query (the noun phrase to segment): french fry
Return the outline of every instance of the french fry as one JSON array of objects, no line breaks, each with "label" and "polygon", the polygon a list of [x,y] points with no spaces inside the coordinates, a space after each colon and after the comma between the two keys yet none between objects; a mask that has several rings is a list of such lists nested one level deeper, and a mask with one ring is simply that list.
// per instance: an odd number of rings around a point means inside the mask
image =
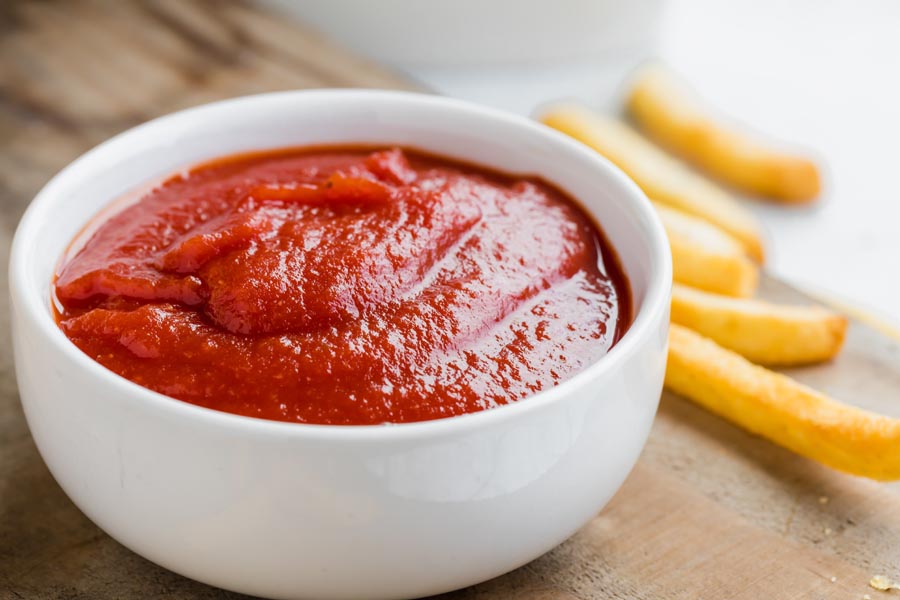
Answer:
[{"label": "french fry", "polygon": [[802,455],[842,471],[879,480],[900,480],[900,420],[877,414],[838,402],[788,377],[755,365],[735,353],[684,327],[673,324],[670,329],[668,364],[665,379],[666,388],[747,430]]},{"label": "french fry", "polygon": [[752,295],[758,283],[759,271],[755,263],[748,258],[740,242],[717,227],[703,220],[660,204],[653,203],[668,235],[673,262],[673,279],[678,282],[715,293],[741,297]]},{"label": "french fry", "polygon": [[847,326],[847,318],[819,306],[785,306],[756,300],[732,298],[705,292],[677,284],[672,287],[671,321],[691,329],[713,340],[718,344],[758,364],[785,366],[808,364],[825,361],[834,357],[843,345]]},{"label": "french fry", "polygon": [[759,227],[753,216],[725,191],[668,155],[625,124],[614,118],[604,116],[577,104],[563,104],[548,108],[539,118],[543,123],[580,141],[597,151],[619,167],[640,186],[648,196],[659,202],[706,220],[723,229],[741,241],[750,256],[758,261],[762,261],[764,253]]},{"label": "french fry", "polygon": [[808,158],[778,149],[774,144],[761,141],[715,117],[686,85],[661,65],[642,68],[635,79],[626,103],[627,110],[643,131],[656,141],[715,177],[741,190],[787,203],[805,203],[814,200],[820,192],[820,178],[817,166]]}]

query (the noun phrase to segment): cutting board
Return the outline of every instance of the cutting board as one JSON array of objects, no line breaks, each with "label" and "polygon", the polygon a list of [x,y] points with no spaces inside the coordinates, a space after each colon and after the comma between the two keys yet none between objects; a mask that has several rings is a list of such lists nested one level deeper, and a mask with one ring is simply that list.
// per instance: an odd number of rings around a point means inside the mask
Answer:
[{"label": "cutting board", "polygon": [[[785,598],[857,599],[884,594],[866,587],[871,575],[885,573],[900,579],[900,488],[836,473],[750,435],[679,398],[664,394],[656,422],[639,464],[609,506],[569,541],[523,568],[479,586],[446,595],[446,599],[690,599]],[[6,264],[11,236],[24,207],[51,175],[89,147],[132,125],[173,110],[221,98],[280,89],[351,86],[411,89],[415,86],[401,77],[335,47],[308,29],[244,2],[5,2],[0,9],[0,264]],[[0,299],[0,597],[37,599],[219,599],[240,597],[174,575],[130,552],[100,531],[66,498],[45,467],[29,435],[17,397],[9,338],[7,291]],[[900,417],[900,343],[853,319],[845,351],[833,364],[792,371],[793,376],[848,401]],[[790,302],[808,302],[806,296],[767,276],[760,291],[763,297]]]}]

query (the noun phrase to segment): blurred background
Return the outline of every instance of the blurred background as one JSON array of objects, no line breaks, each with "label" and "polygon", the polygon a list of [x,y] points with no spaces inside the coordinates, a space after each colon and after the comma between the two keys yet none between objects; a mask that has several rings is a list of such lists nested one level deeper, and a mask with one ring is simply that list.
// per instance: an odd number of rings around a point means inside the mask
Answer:
[{"label": "blurred background", "polygon": [[768,271],[827,299],[854,303],[900,326],[900,196],[894,175],[900,170],[900,4],[894,0],[640,0],[629,2],[598,0],[456,0],[382,0],[373,3],[354,0],[269,0],[270,7],[308,22],[345,46],[396,68],[435,91],[528,115],[543,102],[574,96],[598,108],[617,110],[627,73],[646,59],[660,58],[680,74],[716,109],[769,136],[800,147],[817,156],[827,172],[823,197],[813,206],[791,208],[747,200],[765,226],[769,248]]}]

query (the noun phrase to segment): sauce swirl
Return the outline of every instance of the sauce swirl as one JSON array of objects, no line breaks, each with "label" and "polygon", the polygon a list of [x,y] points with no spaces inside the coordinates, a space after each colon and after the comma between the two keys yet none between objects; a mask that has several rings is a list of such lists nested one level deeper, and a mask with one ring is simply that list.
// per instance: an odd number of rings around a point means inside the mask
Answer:
[{"label": "sauce swirl", "polygon": [[248,416],[301,423],[352,425],[422,421],[478,411],[516,401],[561,382],[606,353],[624,333],[632,315],[628,285],[614,253],[597,227],[566,194],[539,179],[509,176],[410,150],[337,147],[294,149],[239,155],[204,164],[168,179],[98,226],[84,246],[61,266],[54,286],[60,328],[80,349],[107,368],[140,385],[192,404]]}]

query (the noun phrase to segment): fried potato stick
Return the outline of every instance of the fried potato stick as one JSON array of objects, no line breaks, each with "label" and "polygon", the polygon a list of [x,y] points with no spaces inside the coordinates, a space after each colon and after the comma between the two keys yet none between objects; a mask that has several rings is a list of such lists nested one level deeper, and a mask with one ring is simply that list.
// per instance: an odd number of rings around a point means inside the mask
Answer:
[{"label": "fried potato stick", "polygon": [[740,242],[719,228],[703,220],[658,203],[653,203],[668,235],[673,262],[673,277],[675,281],[697,288],[724,295],[742,297],[752,295],[759,281],[759,270],[756,264],[748,258]]},{"label": "fried potato stick", "polygon": [[687,328],[674,324],[670,328],[668,363],[665,382],[667,388],[743,428],[797,453],[841,471],[878,480],[900,480],[900,420],[877,414],[838,402],[788,377],[755,365],[733,352]]},{"label": "fried potato stick", "polygon": [[761,140],[715,116],[702,102],[691,89],[664,67],[656,65],[641,69],[636,76],[626,102],[627,110],[642,131],[677,155],[691,162],[712,176],[741,190],[785,203],[806,203],[815,199],[820,193],[820,175],[816,164],[808,158],[779,148],[773,143]]},{"label": "fried potato stick", "polygon": [[750,256],[758,261],[762,261],[764,254],[759,226],[753,216],[728,193],[667,154],[635,131],[617,119],[599,114],[577,104],[562,104],[547,108],[539,118],[543,123],[576,139],[592,148],[618,166],[641,187],[648,196],[659,202],[703,219],[721,228],[741,241]]},{"label": "fried potato stick", "polygon": [[820,306],[796,306],[780,305],[757,300],[732,298],[705,292],[676,284],[673,288],[671,312],[672,322],[685,326],[713,340],[718,344],[741,355],[754,363],[775,366],[793,366],[828,361],[840,351],[846,334],[847,318]]}]

